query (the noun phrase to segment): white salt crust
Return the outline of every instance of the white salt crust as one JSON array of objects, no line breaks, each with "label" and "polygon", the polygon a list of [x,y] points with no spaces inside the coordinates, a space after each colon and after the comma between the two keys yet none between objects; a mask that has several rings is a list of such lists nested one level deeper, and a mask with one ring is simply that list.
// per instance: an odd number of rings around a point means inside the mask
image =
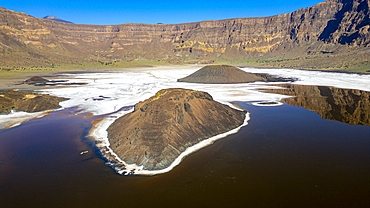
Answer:
[{"label": "white salt crust", "polygon": [[[281,105],[281,100],[290,96],[262,92],[257,89],[280,88],[275,86],[268,86],[269,83],[258,82],[256,83],[234,84],[200,84],[177,82],[177,79],[185,77],[201,68],[201,65],[189,65],[185,66],[160,66],[156,67],[115,70],[114,72],[104,73],[97,73],[63,74],[71,78],[67,82],[76,83],[88,83],[87,85],[49,89],[42,90],[41,93],[68,98],[70,99],[59,103],[63,108],[74,107],[78,107],[83,112],[88,112],[97,115],[108,114],[116,111],[125,106],[131,106],[152,96],[159,90],[169,88],[183,88],[203,91],[207,92],[217,101],[235,108],[230,102],[235,101],[250,102],[254,105],[267,106]],[[267,73],[273,75],[284,77],[293,77],[299,79],[293,84],[307,85],[330,86],[340,88],[370,91],[370,75],[366,75],[310,71],[291,69],[270,69],[240,68],[246,72],[259,73]],[[106,130],[115,119],[129,112],[130,111],[122,111],[107,117],[93,127],[91,134],[98,142],[97,147],[101,149],[109,149],[105,154],[109,154],[117,160],[125,164],[125,170],[119,170],[120,166],[116,165],[118,173],[126,174],[135,169],[135,174],[151,175],[166,172],[176,166],[187,155],[210,144],[201,144],[191,147],[180,155],[178,159],[171,166],[166,169],[155,172],[144,170],[144,167],[138,167],[134,165],[126,164],[110,149]],[[17,112],[17,113],[6,115],[0,115],[0,128],[10,127],[18,125],[24,121],[44,115],[45,112],[33,113]],[[212,143],[220,138],[217,136],[203,141]],[[218,136],[224,137],[229,134],[227,133]],[[275,103],[277,104],[267,105],[263,103]],[[262,102],[251,102],[253,101],[264,101]],[[248,120],[246,120],[244,125],[246,125]]]}]

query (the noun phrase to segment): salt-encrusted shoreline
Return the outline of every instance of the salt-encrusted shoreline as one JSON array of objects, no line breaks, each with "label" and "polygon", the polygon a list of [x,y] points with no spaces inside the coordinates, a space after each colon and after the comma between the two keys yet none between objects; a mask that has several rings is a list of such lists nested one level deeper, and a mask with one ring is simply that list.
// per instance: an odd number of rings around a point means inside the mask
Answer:
[{"label": "salt-encrusted shoreline", "polygon": [[36,112],[30,113],[21,111],[19,112],[15,112],[10,114],[4,115],[0,115],[0,129],[4,129],[11,128],[21,125],[21,124],[33,119],[41,118],[49,114],[54,111],[61,110],[62,108],[58,109],[55,109],[38,112]]},{"label": "salt-encrusted shoreline", "polygon": [[[240,129],[242,127],[248,124],[249,119],[250,121],[250,116],[249,112],[245,114],[245,119],[243,124],[229,131],[212,137],[202,141],[188,148],[183,152],[172,162],[170,166],[164,169],[160,170],[145,170],[143,166],[138,166],[135,164],[127,164],[126,162],[119,158],[117,154],[110,148],[110,144],[108,138],[108,134],[107,130],[110,125],[118,118],[124,115],[133,111],[133,108],[129,111],[121,111],[115,114],[106,117],[94,125],[94,126],[90,131],[89,135],[94,138],[97,142],[96,146],[99,150],[102,156],[107,160],[106,164],[114,169],[118,174],[125,175],[156,175],[165,173],[171,171],[175,166],[179,165],[184,158],[192,153],[212,144],[216,141],[229,135],[237,133]],[[228,103],[229,106],[239,110],[241,110],[232,105],[233,104]]]},{"label": "salt-encrusted shoreline", "polygon": [[283,102],[277,101],[262,101],[258,102],[252,102],[249,104],[256,106],[268,106],[266,107],[280,106],[284,104]]}]

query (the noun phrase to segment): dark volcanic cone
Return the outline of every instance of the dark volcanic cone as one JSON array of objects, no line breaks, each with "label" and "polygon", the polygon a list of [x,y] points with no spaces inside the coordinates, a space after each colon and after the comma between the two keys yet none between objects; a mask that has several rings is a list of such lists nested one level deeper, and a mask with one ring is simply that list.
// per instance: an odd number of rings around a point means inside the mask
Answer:
[{"label": "dark volcanic cone", "polygon": [[54,81],[52,80],[48,80],[38,76],[33,76],[35,77],[32,77],[23,82],[23,84],[25,84],[37,86],[43,86],[47,85],[51,86],[60,85],[84,85],[88,83],[72,83],[66,82],[69,80],[58,80]]},{"label": "dark volcanic cone", "polygon": [[118,156],[127,163],[131,164],[144,165],[144,169],[149,170],[157,170],[166,168],[187,148],[201,141],[211,137],[231,130],[240,126],[244,123],[246,112],[233,109],[228,106],[216,102],[208,93],[185,89],[165,89],[160,91],[154,96],[142,102],[136,103],[134,112],[125,115],[117,119],[108,129],[108,136],[111,147]]},{"label": "dark volcanic cone", "polygon": [[28,79],[25,81],[26,83],[33,82],[48,82],[49,80],[43,78],[38,76],[33,76],[35,77],[32,77]]},{"label": "dark volcanic cone", "polygon": [[35,77],[32,77],[28,79],[25,81],[24,82],[25,84],[34,85],[44,85],[48,82],[50,81],[48,80],[38,76],[33,76]]},{"label": "dark volcanic cone", "polygon": [[178,79],[179,82],[199,83],[210,84],[225,84],[242,83],[246,83],[260,81],[267,81],[267,79],[261,76],[246,72],[239,69],[237,67],[225,65],[210,65],[204,67],[200,69],[194,73],[184,78]]}]

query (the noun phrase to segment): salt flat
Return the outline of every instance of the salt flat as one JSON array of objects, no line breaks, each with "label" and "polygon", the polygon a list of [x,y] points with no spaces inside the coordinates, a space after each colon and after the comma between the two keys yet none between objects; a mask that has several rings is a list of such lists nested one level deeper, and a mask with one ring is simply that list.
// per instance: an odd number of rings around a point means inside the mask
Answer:
[{"label": "salt flat", "polygon": [[[137,68],[129,70],[115,70],[110,72],[86,73],[66,73],[61,75],[65,77],[69,77],[69,82],[74,82],[78,83],[83,82],[89,84],[81,86],[73,86],[45,89],[40,92],[61,97],[69,98],[70,99],[59,104],[64,108],[73,107],[77,107],[83,112],[91,113],[95,115],[110,114],[117,111],[123,107],[131,106],[152,96],[159,90],[167,88],[182,88],[198,90],[208,92],[217,101],[229,105],[234,101],[248,102],[253,101],[277,102],[284,98],[289,97],[284,95],[264,93],[257,89],[276,88],[275,86],[270,86],[266,83],[261,82],[240,84],[197,84],[193,83],[177,82],[177,79],[182,78],[196,71],[202,67],[198,65],[188,65],[186,66],[162,66]],[[295,83],[302,85],[312,85],[331,86],[340,88],[355,89],[370,91],[370,75],[366,75],[310,71],[290,69],[270,69],[240,68],[244,71],[254,73],[266,73],[278,76],[299,78]],[[109,125],[118,117],[131,111],[121,111],[112,116],[107,117],[97,125],[90,134],[98,141],[97,147],[101,149],[103,155],[108,155],[115,160],[132,169],[115,169],[119,173],[128,173],[133,169],[139,170],[137,174],[156,174],[168,171],[178,164],[181,159],[180,157],[170,169],[157,172],[147,172],[140,167],[133,165],[126,164],[117,157],[109,147],[106,130]],[[33,117],[33,114],[21,113],[16,113],[9,115],[1,115],[0,126],[14,124]],[[194,148],[186,152],[185,156],[198,148]],[[211,143],[209,141],[207,144],[201,145],[198,149]]]},{"label": "salt flat", "polygon": [[[184,77],[198,70],[202,66],[196,66],[165,66],[150,68],[144,68],[134,71],[133,70],[121,72],[117,71],[109,73],[98,73],[68,74],[69,77],[74,77],[69,82],[84,82],[89,83],[88,85],[69,88],[44,89],[42,92],[71,99],[60,103],[64,108],[78,106],[82,111],[92,113],[96,115],[112,113],[126,106],[131,106],[150,97],[160,90],[167,88],[184,88],[205,91],[212,95],[215,100],[228,105],[233,101],[241,101],[243,102],[254,101],[277,102],[289,96],[265,93],[257,90],[261,88],[275,88],[263,82],[240,84],[201,84],[177,82],[177,79]],[[293,77],[298,78],[297,84],[316,85],[324,85],[342,88],[347,88],[365,90],[370,91],[369,81],[370,75],[347,74],[297,70],[289,69],[267,69],[241,68],[245,71],[255,73],[267,73],[283,77]],[[211,138],[188,149],[175,160],[171,166],[163,170],[157,171],[147,171],[142,167],[137,166],[134,164],[127,164],[123,161],[110,149],[106,130],[109,126],[118,117],[130,112],[131,111],[121,111],[111,116],[107,117],[95,126],[90,135],[94,137],[98,142],[97,146],[108,161],[107,164],[115,169],[116,173],[125,174],[131,173],[148,175],[164,173],[169,171],[175,166],[187,155],[210,144],[218,138]],[[239,128],[229,133],[236,133]]]},{"label": "salt flat", "polygon": [[[272,87],[263,82],[240,84],[200,84],[177,82],[177,79],[182,78],[196,71],[202,67],[201,65],[186,65],[184,66],[166,66],[146,67],[127,69],[115,69],[111,71],[104,72],[70,73],[61,74],[62,77],[68,77],[69,83],[88,83],[87,85],[77,86],[60,87],[40,90],[40,92],[61,97],[69,98],[70,99],[59,104],[64,108],[77,106],[83,112],[87,112],[97,115],[111,113],[120,109],[121,107],[133,105],[138,102],[146,99],[153,95],[159,90],[167,88],[184,88],[205,91],[212,95],[215,100],[226,104],[235,101],[268,101],[276,102],[289,96],[259,92],[258,89]],[[302,70],[290,69],[279,69],[247,68],[240,68],[246,72],[259,73],[267,73],[278,76],[287,77],[294,77],[300,79],[294,84],[330,86],[349,89],[357,89],[366,91],[370,91],[370,75],[365,75]],[[8,126],[15,123],[21,122],[25,116],[29,119],[33,115],[25,113],[20,113],[9,115],[0,115],[0,127]]]},{"label": "salt flat", "polygon": [[[78,106],[85,111],[90,112],[96,115],[110,113],[125,106],[133,105],[138,102],[146,99],[153,95],[159,90],[167,88],[184,88],[204,91],[210,93],[214,99],[221,102],[244,101],[278,101],[287,96],[259,92],[257,89],[270,87],[265,83],[259,82],[255,83],[237,84],[200,84],[177,82],[177,79],[184,77],[198,70],[202,66],[194,65],[186,66],[161,66],[121,72],[117,71],[109,73],[90,73],[68,74],[69,77],[74,77],[69,82],[84,82],[88,85],[54,89],[46,89],[41,92],[57,96],[69,98],[71,99],[60,104],[64,107],[69,107]],[[242,68],[242,70],[254,73],[268,73],[274,75],[285,77],[295,77],[299,79],[295,84],[331,86],[340,88],[355,89],[370,91],[370,75],[365,75],[311,71],[288,69],[270,69]]]}]

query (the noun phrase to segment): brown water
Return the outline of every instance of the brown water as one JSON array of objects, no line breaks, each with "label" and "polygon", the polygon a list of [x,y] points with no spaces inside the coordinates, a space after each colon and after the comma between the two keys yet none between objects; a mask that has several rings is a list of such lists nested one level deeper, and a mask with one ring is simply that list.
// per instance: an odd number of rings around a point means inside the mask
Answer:
[{"label": "brown water", "polygon": [[[0,207],[220,207],[370,207],[370,126],[350,125],[335,121],[324,120],[317,114],[306,109],[285,104],[277,107],[257,107],[240,102],[240,106],[251,112],[251,121],[238,133],[230,136],[189,156],[178,166],[168,173],[152,177],[134,176],[120,176],[111,169],[95,154],[92,141],[86,136],[91,124],[83,117],[73,116],[73,109],[56,112],[44,118],[32,120],[12,129],[0,130]],[[90,151],[83,155],[79,153],[86,150]]]}]

